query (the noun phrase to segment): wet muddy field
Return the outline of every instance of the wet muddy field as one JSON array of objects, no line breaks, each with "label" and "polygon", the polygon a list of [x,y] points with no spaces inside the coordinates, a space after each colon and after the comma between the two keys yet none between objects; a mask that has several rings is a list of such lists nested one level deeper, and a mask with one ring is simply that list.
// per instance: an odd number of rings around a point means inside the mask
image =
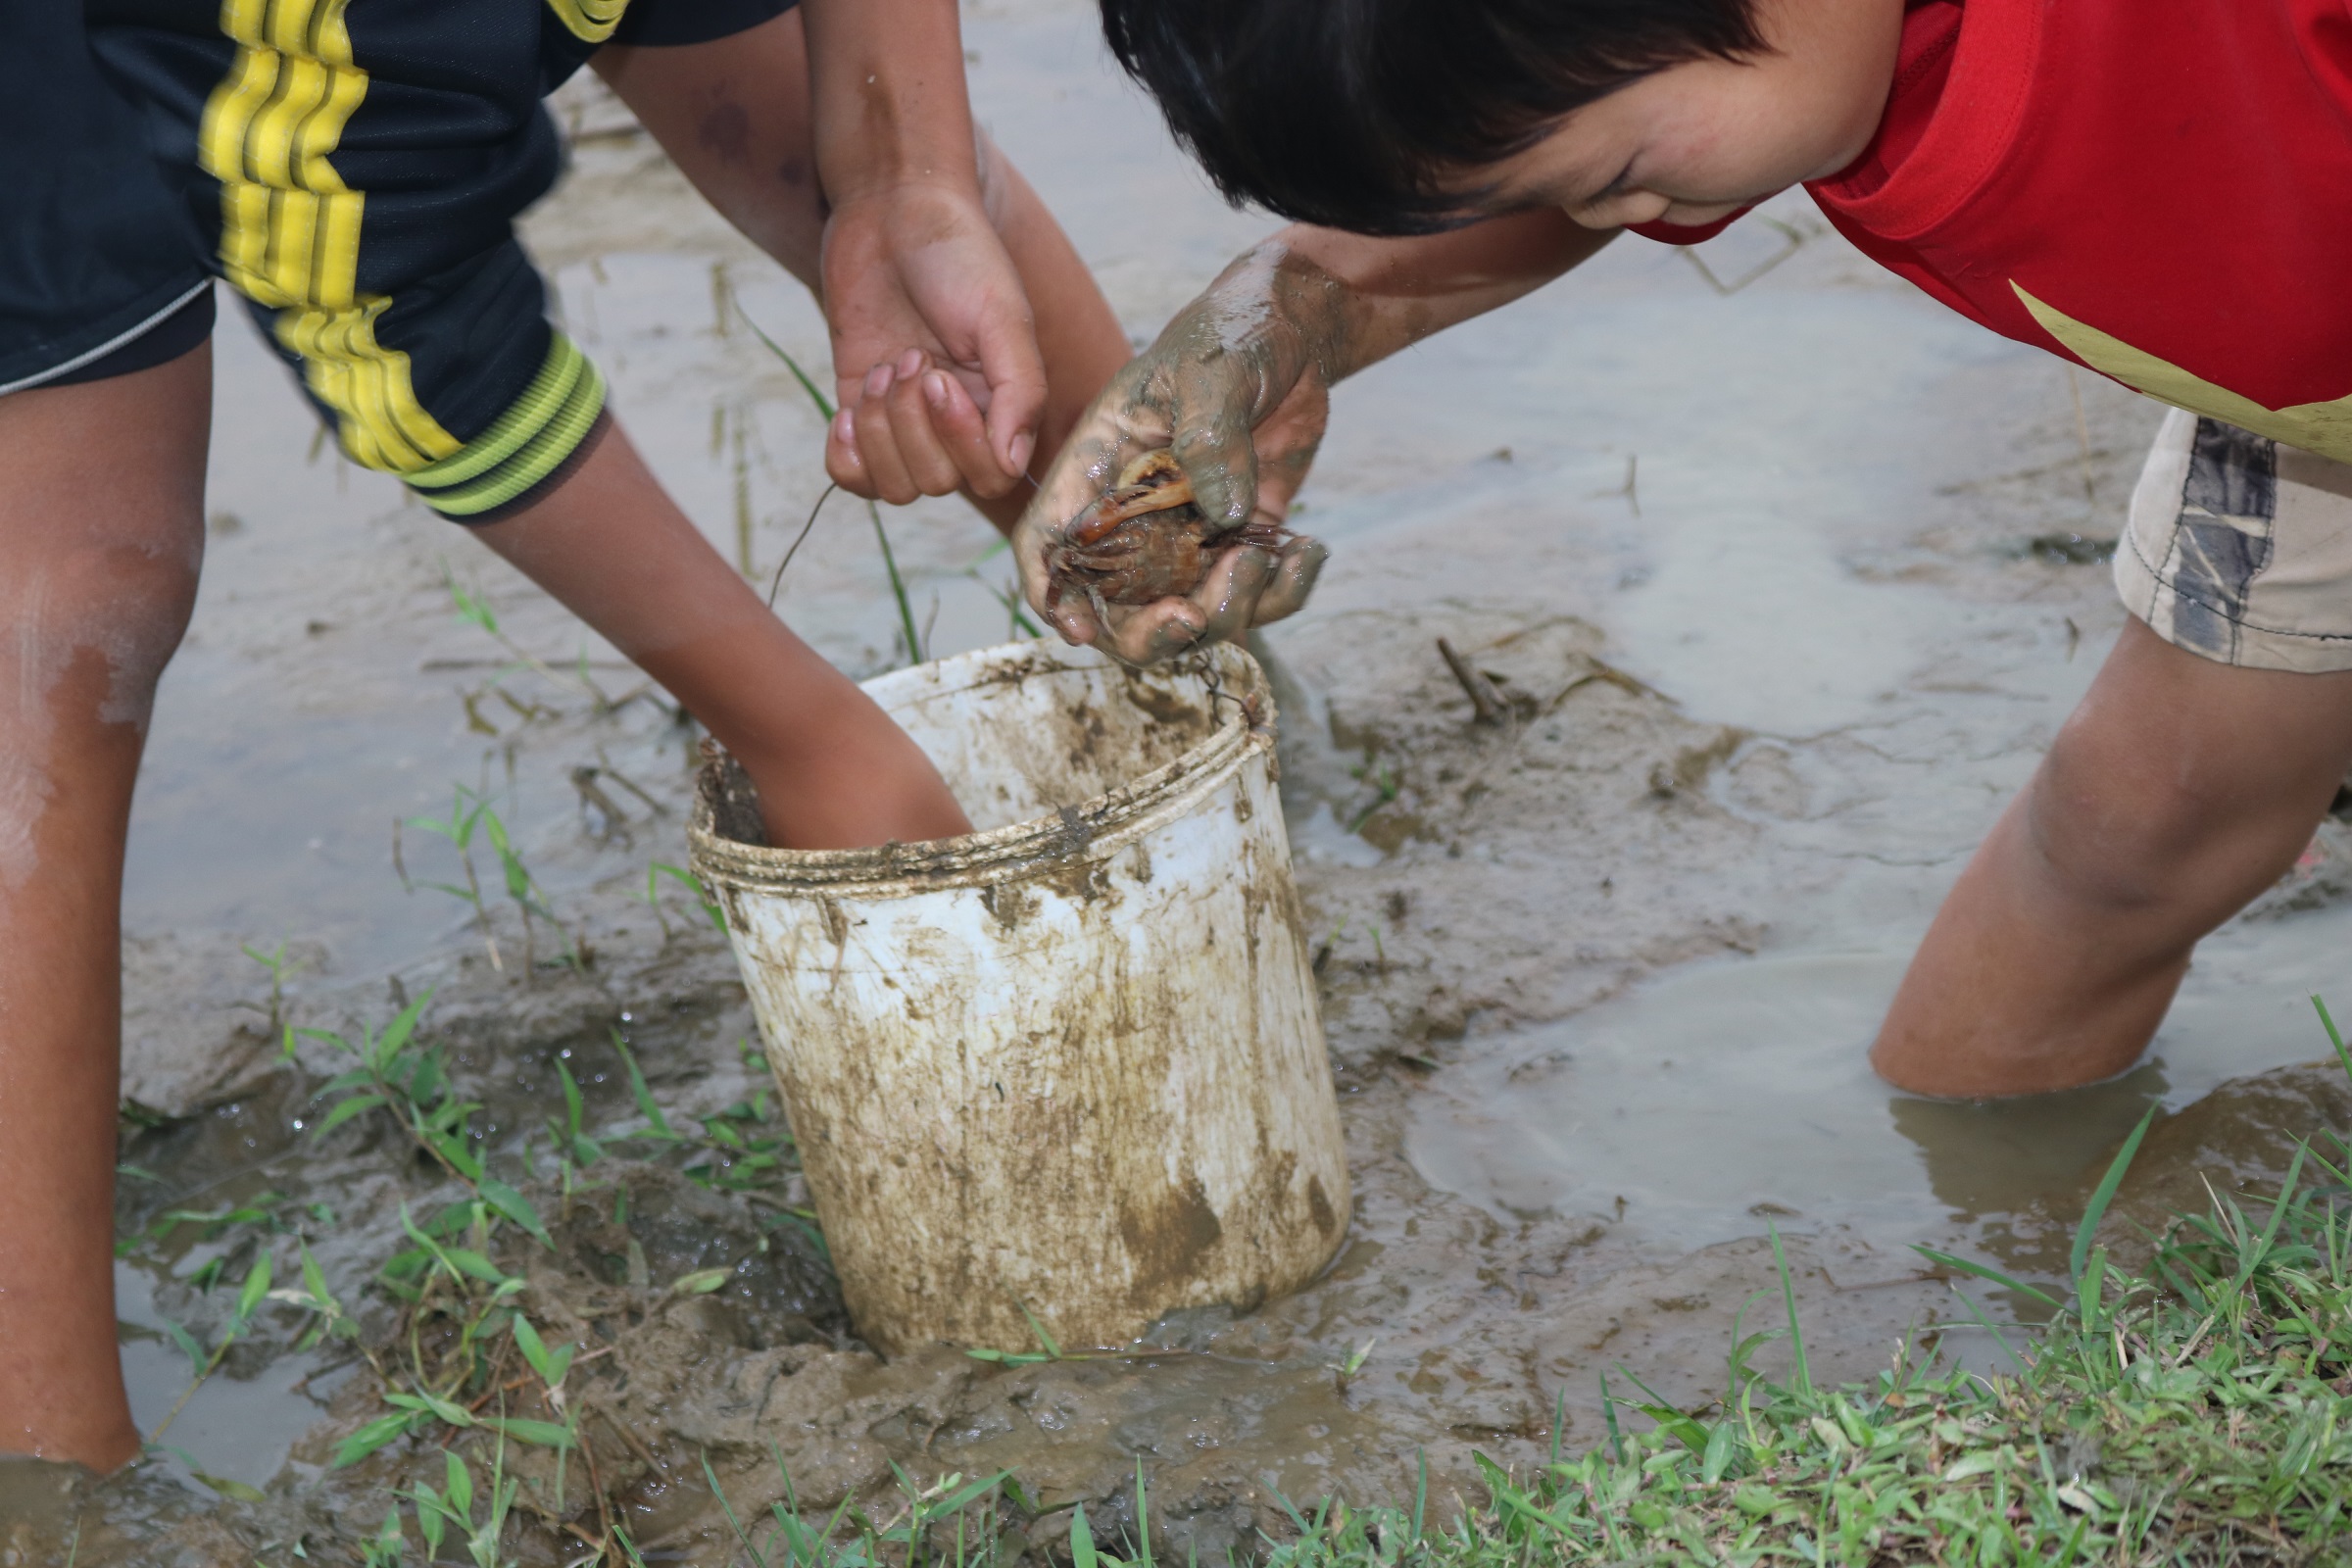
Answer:
[{"label": "wet muddy field", "polygon": [[[680,875],[697,735],[625,666],[474,545],[322,447],[277,367],[240,323],[221,331],[208,579],[189,645],[168,678],[132,836],[119,1310],[137,1417],[167,1446],[106,1486],[45,1465],[0,1462],[0,1562],[359,1562],[396,1489],[442,1477],[430,1431],[333,1465],[395,1390],[453,1359],[488,1290],[578,1350],[563,1409],[547,1407],[507,1338],[471,1418],[575,1422],[578,1449],[510,1444],[519,1561],[575,1563],[614,1521],[658,1563],[738,1560],[703,1465],[747,1520],[775,1500],[874,1508],[907,1477],[1018,1473],[1017,1542],[1054,1553],[1083,1500],[1100,1538],[1132,1529],[1140,1465],[1156,1539],[1212,1560],[1289,1529],[1284,1501],[1405,1494],[1425,1455],[1437,1503],[1472,1483],[1473,1450],[1508,1463],[1601,1439],[1601,1378],[1624,1367],[1678,1403],[1706,1400],[1782,1237],[1818,1378],[1867,1375],[1910,1333],[1980,1364],[1989,1354],[1918,1242],[2051,1278],[2090,1179],[2150,1103],[2164,1107],[2114,1223],[2151,1222],[2215,1186],[2275,1177],[2297,1136],[2352,1112],[2304,998],[2338,986],[2352,927],[2352,843],[2331,824],[2291,878],[2207,944],[2147,1062],[2118,1082],[2024,1105],[1906,1101],[1870,1077],[1861,1051],[1935,904],[2090,678],[2121,621],[2103,565],[2155,407],[1973,328],[1873,269],[1789,200],[1690,254],[1626,240],[1575,278],[1346,385],[1298,524],[1335,549],[1314,606],[1262,640],[1283,707],[1283,790],[1338,1077],[1355,1197],[1347,1246],[1311,1289],[1253,1310],[1179,1313],[1131,1354],[984,1363],[949,1346],[882,1361],[847,1322],[725,943]],[[640,445],[690,512],[753,574],[771,571],[821,489],[818,416],[742,318],[821,364],[822,324],[799,288],[710,216],[611,100],[570,91],[575,172],[528,229]],[[1045,0],[965,11],[978,111],[1065,222],[1140,339],[1264,224],[1221,207],[1101,56],[1090,7]],[[545,1243],[466,1208],[467,1184],[381,1105],[326,1127],[357,1045],[429,992],[411,1051],[439,1053],[421,1102],[472,1105],[470,1155],[546,1218]],[[984,524],[953,503],[886,516],[933,656],[1004,641],[1009,565]],[[821,520],[783,589],[786,617],[859,675],[907,661],[871,527],[846,506]],[[486,802],[552,920],[501,898],[507,863],[478,833],[469,871],[451,831]],[[316,1309],[239,1290],[268,1257],[275,1290],[332,1296],[356,1331],[314,1340]],[[1499,700],[1484,722],[1437,649],[1444,637]],[[434,1281],[431,1246],[480,1252],[489,1276]],[[1142,249],[1118,218],[1142,200],[1164,217]]]}]

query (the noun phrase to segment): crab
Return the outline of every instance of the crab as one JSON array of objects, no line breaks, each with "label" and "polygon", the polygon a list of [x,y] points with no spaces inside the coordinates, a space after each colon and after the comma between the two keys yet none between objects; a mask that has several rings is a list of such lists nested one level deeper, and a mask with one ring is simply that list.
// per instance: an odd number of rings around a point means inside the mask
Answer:
[{"label": "crab", "polygon": [[1082,596],[1092,604],[1100,621],[1108,604],[1139,605],[1193,592],[1224,550],[1242,545],[1278,553],[1291,536],[1279,523],[1252,521],[1237,526],[1212,522],[1196,503],[1192,486],[1170,450],[1160,449],[1133,459],[1118,475],[1117,483],[1071,521],[1060,542],[1049,548],[1046,559],[1049,578],[1044,609],[1051,615],[1065,597]]}]

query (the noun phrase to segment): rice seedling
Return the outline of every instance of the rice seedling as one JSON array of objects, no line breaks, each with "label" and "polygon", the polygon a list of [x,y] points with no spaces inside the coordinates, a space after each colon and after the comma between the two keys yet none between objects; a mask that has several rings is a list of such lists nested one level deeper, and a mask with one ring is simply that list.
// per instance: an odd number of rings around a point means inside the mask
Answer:
[{"label": "rice seedling", "polygon": [[[407,1370],[397,1378],[378,1362],[379,1396],[392,1412],[359,1427],[339,1445],[331,1464],[347,1466],[405,1437],[439,1426],[460,1431],[481,1428],[497,1436],[564,1450],[577,1446],[576,1421],[556,1423],[481,1411],[504,1365],[507,1346],[521,1349],[512,1331],[525,1321],[511,1303],[526,1282],[498,1268],[487,1252],[495,1221],[490,1206],[478,1200],[455,1204],[422,1224],[402,1204],[402,1230],[416,1246],[385,1262],[377,1280],[406,1303]],[[539,1341],[543,1357],[554,1367],[555,1359]],[[565,1354],[559,1372],[567,1372],[571,1357]]]},{"label": "rice seedling", "polygon": [[1378,1342],[1373,1338],[1353,1347],[1338,1361],[1326,1364],[1326,1369],[1334,1373],[1336,1391],[1344,1396],[1352,1381],[1361,1370]]},{"label": "rice seedling", "polygon": [[[461,785],[456,787],[455,806],[446,819],[421,816],[394,820],[393,863],[406,891],[412,894],[418,885],[450,895],[467,904],[473,912],[494,968],[503,972],[504,965],[471,855],[471,844],[482,811],[487,810],[487,802],[477,797],[471,809],[467,808],[468,792]],[[417,828],[448,840],[458,854],[466,880],[464,886],[441,882],[413,880],[406,868],[402,835],[404,826]]]},{"label": "rice seedling", "polygon": [[[552,925],[562,944],[562,960],[577,968],[586,966],[586,953],[555,911],[542,887],[533,876],[490,797],[455,784],[453,809],[446,819],[419,815],[395,822],[393,865],[409,893],[420,886],[452,896],[470,906],[494,968],[503,972],[505,967],[472,852],[477,832],[498,860],[504,891],[520,914],[525,940],[525,975],[537,967],[534,916]],[[464,885],[412,878],[406,866],[402,835],[404,825],[446,839],[457,853],[465,878]]]},{"label": "rice seedling", "polygon": [[756,580],[757,573],[753,562],[755,520],[752,500],[750,462],[747,450],[747,419],[744,410],[737,408],[733,421],[733,486],[734,514],[739,569],[746,578]]},{"label": "rice seedling", "polygon": [[240,944],[240,950],[244,956],[264,968],[270,979],[268,1005],[240,1001],[235,1005],[264,1013],[267,1018],[265,1038],[279,1034],[284,1021],[285,979],[301,965],[300,957],[289,957],[286,941],[281,941],[267,955],[250,944]]},{"label": "rice seedling", "polygon": [[1392,766],[1384,760],[1379,762],[1367,757],[1364,763],[1350,769],[1351,775],[1374,790],[1374,799],[1355,813],[1348,828],[1348,833],[1358,833],[1370,818],[1384,807],[1396,801],[1400,793],[1400,784]]},{"label": "rice seedling", "polygon": [[[507,653],[512,662],[494,672],[484,689],[501,691],[500,682],[517,670],[528,669],[560,688],[578,688],[591,697],[598,712],[609,712],[618,706],[591,676],[583,646],[572,670],[562,670],[525,650],[505,631],[487,596],[466,587],[444,561],[444,580],[459,617],[489,635]],[[517,711],[531,717],[530,710],[516,704]]]},{"label": "rice seedling", "polygon": [[1014,1303],[1042,1348],[1041,1352],[1010,1352],[988,1348],[966,1348],[962,1352],[971,1359],[1007,1366],[1020,1366],[1067,1360],[1102,1359],[1107,1357],[1089,1352],[1066,1353],[1024,1300],[1014,1298]]},{"label": "rice seedling", "polygon": [[[786,1496],[770,1504],[764,1547],[757,1544],[718,1480],[706,1452],[700,1460],[705,1480],[746,1560],[754,1568],[880,1568],[886,1562],[911,1568],[977,1568],[1004,1560],[1004,1502],[1018,1508],[1026,1501],[1008,1470],[972,1481],[959,1472],[948,1474],[926,1489],[894,1462],[890,1467],[902,1504],[881,1523],[845,1498],[819,1526],[803,1511],[782,1452],[771,1439],[770,1447]],[[851,1526],[851,1538],[835,1542],[845,1523]],[[1074,1543],[1085,1529],[1081,1521],[1073,1526]],[[629,1562],[642,1561],[630,1546]]]},{"label": "rice seedling", "polygon": [[794,1147],[790,1133],[782,1128],[769,1089],[761,1088],[749,1100],[701,1118],[705,1146],[711,1157],[680,1172],[689,1179],[713,1190],[747,1193],[774,1187],[787,1172],[784,1155]]},{"label": "rice seedling", "polygon": [[533,916],[544,919],[554,928],[563,945],[563,960],[577,968],[585,966],[585,954],[563,921],[554,912],[543,890],[528,869],[499,815],[484,803],[478,811],[484,834],[499,859],[508,896],[519,911],[524,930],[526,973],[536,966]]},{"label": "rice seedling", "polygon": [[476,1495],[471,1475],[464,1459],[453,1450],[447,1454],[446,1486],[440,1492],[420,1482],[409,1491],[428,1562],[439,1555],[446,1528],[453,1526],[475,1568],[505,1568],[500,1546],[519,1483],[504,1476],[504,1445],[495,1449],[488,1484],[481,1496],[483,1510],[480,1519],[474,1518]]},{"label": "rice seedling", "polygon": [[[292,1205],[286,1196],[271,1189],[211,1211],[176,1207],[162,1212],[141,1229],[118,1237],[115,1250],[118,1258],[169,1240],[182,1225],[200,1225],[199,1244],[209,1244],[237,1227],[252,1227],[261,1236],[290,1233],[295,1227],[287,1221],[283,1210]],[[189,1283],[209,1292],[231,1253],[223,1251],[189,1277]],[[324,1204],[313,1204],[313,1211],[324,1210]]]},{"label": "rice seedling", "polygon": [[[869,499],[865,503],[900,617],[900,631],[909,663],[924,660],[924,640],[917,629],[910,600],[877,505]],[[737,303],[736,310],[762,344],[785,365],[794,378],[805,391],[828,426],[835,416],[836,408],[792,355],[764,331]]]},{"label": "rice seedling", "polygon": [[641,899],[655,914],[666,948],[673,936],[661,898],[662,878],[666,878],[691,893],[713,930],[723,933],[726,928],[724,909],[689,870],[667,862],[655,861],[649,865],[645,891]]},{"label": "rice seedling", "polygon": [[430,989],[411,1002],[378,1033],[364,1025],[357,1043],[336,1032],[312,1028],[288,1029],[285,1052],[291,1057],[297,1037],[324,1043],[357,1059],[358,1065],[329,1081],[319,1092],[321,1098],[340,1096],[312,1134],[319,1139],[358,1116],[380,1110],[388,1112],[421,1152],[469,1189],[481,1202],[547,1245],[552,1245],[539,1215],[517,1190],[488,1173],[474,1151],[470,1117],[482,1104],[462,1099],[447,1072],[442,1049],[416,1041],[416,1028],[433,994]]},{"label": "rice seedling", "polygon": [[1009,541],[1000,537],[965,570],[965,575],[978,582],[1005,609],[1008,616],[1008,636],[1014,638],[1043,636],[1042,630],[1026,615],[1022,603],[1011,580],[1002,587],[981,575],[981,567],[1010,548]]},{"label": "rice seedling", "polygon": [[159,1444],[194,1395],[218,1369],[230,1348],[246,1329],[256,1309],[269,1296],[271,1274],[270,1256],[265,1251],[258,1254],[241,1287],[231,1315],[208,1352],[184,1327],[166,1319],[165,1327],[176,1346],[189,1357],[194,1376],[147,1440],[150,1445]]}]

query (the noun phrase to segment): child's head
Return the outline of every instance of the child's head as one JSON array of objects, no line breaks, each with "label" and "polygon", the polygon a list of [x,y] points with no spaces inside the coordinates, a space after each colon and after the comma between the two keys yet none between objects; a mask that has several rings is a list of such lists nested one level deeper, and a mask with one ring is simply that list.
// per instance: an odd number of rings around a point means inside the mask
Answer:
[{"label": "child's head", "polygon": [[1891,79],[1902,13],[1900,0],[1101,0],[1109,42],[1123,66],[1155,95],[1176,134],[1227,195],[1303,221],[1372,233],[1428,232],[1506,209],[1556,205],[1594,228],[1655,220],[1697,224],[1804,179],[1830,175],[1861,154],[1878,122]]}]

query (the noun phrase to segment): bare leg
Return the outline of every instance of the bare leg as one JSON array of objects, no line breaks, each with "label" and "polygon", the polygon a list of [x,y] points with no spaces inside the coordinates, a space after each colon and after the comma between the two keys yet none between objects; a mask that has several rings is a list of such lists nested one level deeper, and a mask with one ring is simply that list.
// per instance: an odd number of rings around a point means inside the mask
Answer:
[{"label": "bare leg", "polygon": [[928,758],[868,697],[790,631],[679,512],[615,423],[565,483],[522,514],[474,529],[482,540],[599,631],[682,703],[744,765],[759,791],[770,843],[812,850],[921,841],[968,832],[970,825]]},{"label": "bare leg", "polygon": [[[666,47],[607,47],[595,56],[594,66],[722,216],[819,296],[826,204],[816,182],[805,30],[797,10],[731,37],[707,44]],[[1105,298],[1050,211],[1015,168],[982,136],[978,144],[984,199],[1033,307],[1049,390],[1031,473],[1040,477],[1097,393],[1133,353]],[[1003,497],[966,499],[1007,535],[1028,500],[1029,486],[1019,485]],[[899,395],[918,396],[911,382]]]},{"label": "bare leg", "polygon": [[202,502],[211,388],[209,347],[131,376],[0,397],[0,1448],[113,1470],[140,1451],[122,1383],[116,1336],[112,1252],[120,1044],[120,897],[127,818],[157,678],[179,641],[193,603],[203,545]]},{"label": "bare leg", "polygon": [[2133,619],[2029,786],[2005,812],[1945,902],[1905,977],[1871,1055],[1875,1069],[1897,1087],[1929,1095],[1986,1098],[2051,1091],[2096,1081],[2128,1069],[2145,1048],[2186,969],[2194,944],[2280,876],[2303,851],[2352,760],[2352,672],[2312,675],[2229,667],[2173,648]]}]

